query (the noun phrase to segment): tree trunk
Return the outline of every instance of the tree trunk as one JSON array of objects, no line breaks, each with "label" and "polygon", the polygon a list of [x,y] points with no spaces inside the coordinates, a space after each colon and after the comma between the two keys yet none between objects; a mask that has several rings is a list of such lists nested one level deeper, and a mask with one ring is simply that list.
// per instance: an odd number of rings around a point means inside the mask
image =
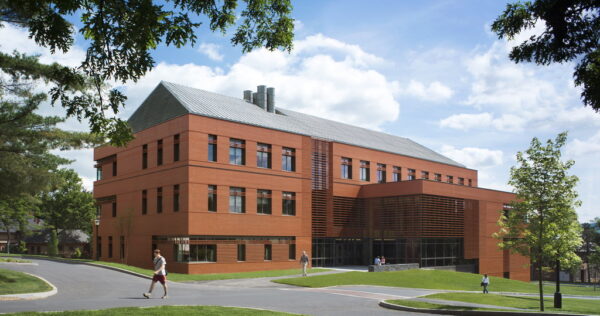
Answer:
[{"label": "tree trunk", "polygon": [[539,287],[540,307],[540,311],[544,312],[544,301],[543,290],[542,271],[542,256],[540,255],[538,259],[538,271]]}]

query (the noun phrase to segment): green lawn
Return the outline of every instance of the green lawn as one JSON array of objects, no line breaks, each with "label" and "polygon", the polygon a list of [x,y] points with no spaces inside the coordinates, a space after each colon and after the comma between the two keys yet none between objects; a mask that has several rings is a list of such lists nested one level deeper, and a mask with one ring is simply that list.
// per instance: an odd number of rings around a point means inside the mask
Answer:
[{"label": "green lawn", "polygon": [[180,315],[193,316],[197,315],[208,316],[273,316],[299,315],[265,310],[212,306],[159,306],[161,307],[140,308],[136,307],[107,309],[103,310],[85,311],[48,312],[39,313],[35,312],[31,312],[4,314],[6,316],[28,316],[32,315],[55,316],[145,316],[159,316]]},{"label": "green lawn", "polygon": [[[439,299],[493,305],[520,308],[526,309],[534,311],[539,310],[539,297],[523,297],[507,296],[491,294],[469,293],[440,293],[426,296],[424,298]],[[563,298],[563,309],[557,309],[553,308],[553,298],[544,298],[545,311],[554,312],[567,312],[591,315],[596,315],[600,314],[600,300],[589,300],[579,299]]]},{"label": "green lawn", "polygon": [[[178,282],[212,280],[235,279],[251,278],[272,277],[297,275],[301,274],[301,269],[289,269],[287,270],[274,270],[232,273],[208,274],[189,274],[173,273],[169,272],[168,276],[168,280]],[[149,269],[145,269],[133,266],[118,263],[99,261],[84,259],[75,259],[53,258],[54,259],[85,262],[114,267],[150,276],[152,275],[153,271]],[[309,269],[307,273],[315,273],[328,271],[331,269],[324,269],[316,268],[314,269]],[[37,257],[41,259],[46,259],[51,257],[38,255],[25,255],[28,257]],[[10,257],[22,256],[20,255],[15,255]]]},{"label": "green lawn", "polygon": [[[341,285],[371,285],[416,288],[473,291],[480,291],[481,276],[476,274],[439,270],[408,270],[392,272],[374,272],[370,273],[360,272],[352,272],[286,279],[274,280],[279,283],[308,287],[323,287]],[[491,277],[489,291],[507,292],[538,293],[537,283],[524,282],[495,277]],[[567,286],[562,285],[561,289],[563,294],[600,296],[600,291],[594,291],[593,287]],[[550,294],[555,288],[548,284],[544,289]]]},{"label": "green lawn", "polygon": [[4,258],[0,257],[0,262],[15,263],[31,263],[31,261],[27,260],[11,258]]},{"label": "green lawn", "polygon": [[4,269],[0,269],[0,295],[13,294],[26,293],[43,292],[51,290],[53,288],[50,285],[40,279],[20,272]]},{"label": "green lawn", "polygon": [[497,309],[479,308],[462,306],[458,306],[437,304],[419,301],[404,299],[406,300],[386,300],[387,303],[406,306],[409,307],[425,309],[434,309],[455,310],[459,310],[463,311],[470,310],[480,310],[499,311],[503,311],[503,309]]}]

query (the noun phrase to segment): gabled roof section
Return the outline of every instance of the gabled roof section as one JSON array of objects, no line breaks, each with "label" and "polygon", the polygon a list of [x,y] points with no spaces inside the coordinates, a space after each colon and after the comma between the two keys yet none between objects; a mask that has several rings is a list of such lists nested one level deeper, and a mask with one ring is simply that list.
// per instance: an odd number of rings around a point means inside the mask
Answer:
[{"label": "gabled roof section", "polygon": [[128,122],[134,133],[135,133],[174,118],[180,116],[190,113],[172,93],[161,82],[150,94],[130,117]]},{"label": "gabled roof section", "polygon": [[222,95],[198,89],[162,81],[131,117],[129,122],[135,133],[168,120],[187,113],[282,131],[309,136],[316,138],[383,151],[460,167],[464,166],[440,154],[409,139],[329,120],[318,117],[276,107],[277,113],[270,113],[242,99]]}]

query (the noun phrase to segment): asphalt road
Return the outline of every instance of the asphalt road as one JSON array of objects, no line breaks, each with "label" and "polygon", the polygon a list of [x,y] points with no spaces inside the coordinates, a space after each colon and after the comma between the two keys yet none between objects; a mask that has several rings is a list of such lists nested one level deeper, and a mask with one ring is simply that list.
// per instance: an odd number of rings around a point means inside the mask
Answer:
[{"label": "asphalt road", "polygon": [[273,283],[266,279],[223,280],[189,284],[169,282],[169,299],[161,300],[162,288],[158,283],[152,299],[143,298],[142,293],[147,291],[150,281],[145,279],[111,270],[75,263],[67,263],[42,260],[31,260],[39,265],[3,265],[2,268],[26,272],[43,277],[57,287],[59,293],[46,299],[23,301],[0,301],[0,313],[27,311],[51,311],[104,309],[116,307],[175,305],[213,305],[258,308],[310,315],[427,315],[420,313],[412,313],[400,312],[378,307],[378,300],[413,297],[433,293],[433,291],[367,286],[349,286],[315,289],[300,288]]}]

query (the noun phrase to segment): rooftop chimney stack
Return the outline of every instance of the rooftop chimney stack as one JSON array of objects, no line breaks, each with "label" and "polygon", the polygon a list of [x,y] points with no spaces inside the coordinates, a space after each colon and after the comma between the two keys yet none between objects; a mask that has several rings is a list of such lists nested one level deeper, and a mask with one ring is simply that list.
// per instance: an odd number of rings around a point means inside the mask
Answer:
[{"label": "rooftop chimney stack", "polygon": [[267,111],[271,113],[275,113],[275,88],[271,87],[270,87],[268,88],[267,89]]},{"label": "rooftop chimney stack", "polygon": [[267,100],[266,90],[266,86],[264,85],[260,85],[258,86],[257,87],[257,93],[258,103],[257,105],[264,110],[266,110]]},{"label": "rooftop chimney stack", "polygon": [[250,90],[243,90],[243,97],[246,102],[252,103],[256,105],[267,112],[272,113],[276,113],[275,106],[275,88],[271,87],[268,88],[264,85],[258,85],[257,88],[257,92],[253,92]]},{"label": "rooftop chimney stack", "polygon": [[246,102],[253,103],[252,100],[252,91],[250,90],[244,90],[243,93],[243,97]]}]

